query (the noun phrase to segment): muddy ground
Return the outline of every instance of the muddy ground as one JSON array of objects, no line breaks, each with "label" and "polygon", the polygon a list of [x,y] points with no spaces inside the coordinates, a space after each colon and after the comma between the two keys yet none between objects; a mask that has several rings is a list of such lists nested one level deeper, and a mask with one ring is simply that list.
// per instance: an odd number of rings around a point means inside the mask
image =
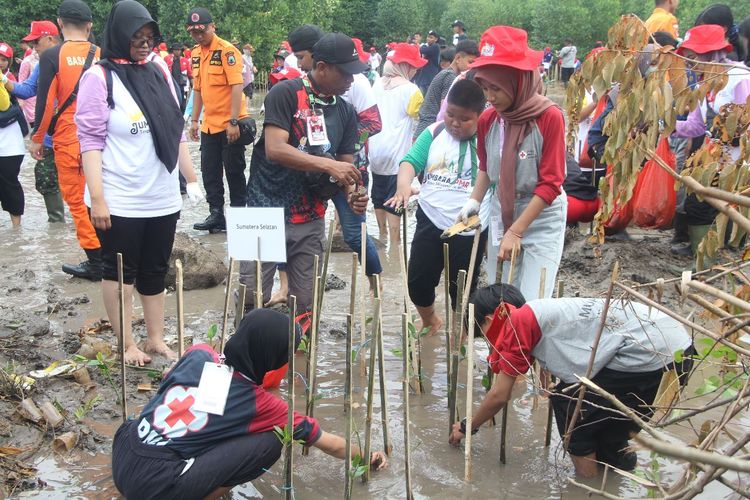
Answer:
[{"label": "muddy ground", "polygon": [[[61,263],[82,260],[69,215],[65,224],[47,224],[41,197],[34,190],[32,163],[26,159],[21,176],[28,200],[22,228],[13,230],[3,213],[0,229],[0,392],[0,496],[28,498],[118,498],[109,469],[111,439],[121,420],[118,364],[110,354],[117,348],[103,308],[99,285],[65,276],[60,270]],[[475,438],[473,484],[463,484],[463,453],[447,445],[447,423],[444,342],[440,336],[424,339],[422,347],[425,393],[411,396],[412,474],[417,497],[540,498],[583,498],[583,492],[567,484],[573,467],[563,454],[555,431],[551,448],[543,447],[546,401],[535,401],[532,385],[518,384],[509,416],[508,464],[498,464],[499,429],[486,427]],[[635,283],[673,277],[692,265],[690,260],[673,256],[669,251],[670,232],[633,230],[631,241],[606,243],[598,258],[581,230],[568,232],[560,276],[567,295],[597,295],[605,292],[614,260],[621,262],[623,277]],[[403,434],[400,345],[400,306],[403,291],[396,252],[385,243],[380,252],[384,267],[384,324],[389,425],[394,448],[389,469],[374,476],[368,485],[355,485],[357,497],[403,497]],[[330,272],[346,282],[342,289],[329,291],[325,297],[321,326],[319,376],[321,395],[315,412],[325,430],[343,434],[343,399],[344,341],[340,336],[349,302],[351,266],[350,253],[336,253],[331,256]],[[343,493],[343,464],[313,449],[309,457],[296,456],[295,491],[298,498],[331,498]],[[187,339],[203,342],[211,325],[221,323],[224,286],[185,292]],[[134,418],[151,396],[168,361],[157,357],[147,369],[129,369],[126,382],[128,416]],[[87,388],[68,376],[44,377],[25,390],[11,380],[14,374],[22,376],[61,360],[73,360],[87,366],[93,384]],[[200,234],[191,225],[207,215],[207,206],[185,207],[177,230],[200,239],[210,250],[226,259],[225,235]],[[234,498],[278,497],[282,483],[280,462],[254,483],[235,489]],[[63,414],[64,422],[57,428],[29,421],[20,410],[20,397],[31,398],[38,405],[50,402]],[[643,497],[647,491],[630,480],[612,478],[606,487],[612,494]],[[475,373],[475,402],[484,393],[479,380],[486,367],[486,349],[478,343]],[[172,341],[176,338],[175,296],[168,292],[166,334]],[[53,449],[54,438],[69,431],[79,438],[71,452]],[[675,479],[680,469],[669,460],[659,459],[663,479]],[[146,338],[140,308],[136,299],[134,332],[138,338]],[[377,396],[374,447],[382,447]],[[362,380],[355,376],[355,402],[363,404]],[[102,361],[84,361],[76,355],[92,356],[96,350],[103,351]],[[676,308],[684,308],[669,290],[664,302]],[[364,422],[361,405],[354,420],[359,432]],[[639,452],[640,466],[649,465],[649,452]],[[376,232],[374,214],[370,214],[370,230]],[[197,145],[190,145],[198,167]],[[305,386],[299,382],[295,393],[302,394]],[[230,285],[234,290],[238,282],[235,274]],[[463,406],[463,384],[458,398]],[[436,303],[444,304],[441,292]]]}]

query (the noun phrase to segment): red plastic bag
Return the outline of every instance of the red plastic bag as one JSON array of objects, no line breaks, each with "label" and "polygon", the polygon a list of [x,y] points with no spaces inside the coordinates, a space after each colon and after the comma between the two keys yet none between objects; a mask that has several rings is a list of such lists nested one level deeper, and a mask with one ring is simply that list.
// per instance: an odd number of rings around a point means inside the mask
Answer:
[{"label": "red plastic bag", "polygon": [[[632,199],[633,213],[633,222],[638,226],[643,228],[664,229],[671,227],[676,209],[676,192],[674,188],[674,179],[669,173],[665,171],[653,160],[648,160],[639,174]],[[667,139],[663,138],[659,143],[655,153],[674,170],[676,163],[675,155],[671,150]]]},{"label": "red plastic bag", "polygon": [[[633,217],[633,210],[632,199],[624,204],[620,204],[616,198],[614,209],[609,219],[604,224],[605,234],[612,235],[620,232],[626,229],[630,223]],[[613,190],[613,182],[611,174],[612,167],[608,166],[606,177],[609,185],[609,189]]]},{"label": "red plastic bag", "polygon": [[[288,369],[288,362],[278,369],[267,372],[264,376],[262,387],[267,390],[278,388],[282,380],[286,377]],[[311,312],[306,312],[299,315],[294,319],[300,328],[303,336],[308,335],[312,320],[312,316]]]},{"label": "red plastic bag", "polygon": [[[578,162],[580,167],[587,168],[593,168],[593,162],[588,153],[589,146],[587,137],[579,154],[579,158]],[[591,116],[591,123],[593,124],[603,112],[606,107],[607,99],[607,94],[606,94],[600,98],[594,111]]]}]

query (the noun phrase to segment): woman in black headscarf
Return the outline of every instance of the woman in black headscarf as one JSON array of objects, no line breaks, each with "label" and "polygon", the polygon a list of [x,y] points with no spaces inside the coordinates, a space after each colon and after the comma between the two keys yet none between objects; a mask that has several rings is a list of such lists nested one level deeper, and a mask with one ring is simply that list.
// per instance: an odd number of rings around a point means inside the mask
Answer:
[{"label": "woman in black headscarf", "polygon": [[[214,414],[199,410],[201,395],[199,385],[205,370],[209,370],[220,362],[220,355],[205,343],[191,347],[166,376],[158,392],[144,408],[139,417],[122,425],[115,435],[112,460],[113,479],[119,491],[127,498],[182,499],[215,498],[227,493],[235,486],[254,480],[268,470],[279,458],[283,446],[274,432],[274,427],[285,428],[288,422],[288,408],[286,402],[264,390],[262,384],[265,374],[283,366],[288,360],[289,317],[271,309],[254,309],[244,317],[237,331],[227,342],[224,353],[226,363],[217,369],[226,373],[229,385],[222,414]],[[345,458],[345,439],[321,430],[316,419],[294,414],[294,438],[338,458]],[[371,466],[379,469],[387,465],[383,454],[375,451],[370,458]],[[216,398],[220,384],[212,383],[210,395]],[[352,444],[352,457],[362,454],[358,446]],[[300,338],[297,327],[297,345]]]},{"label": "woman in black headscarf", "polygon": [[[112,7],[105,29],[101,61],[82,76],[78,97],[80,104],[75,115],[87,187],[84,198],[102,247],[103,272],[102,291],[108,316],[119,337],[116,254],[122,252],[126,307],[124,329],[126,363],[142,365],[151,361],[145,351],[173,358],[177,357],[163,341],[165,278],[172,249],[176,224],[182,204],[176,165],[188,181],[187,193],[193,203],[202,199],[183,133],[184,124],[171,76],[146,59],[159,37],[159,28],[144,6],[133,0],[121,0]],[[136,345],[131,330],[133,284],[141,296],[148,336],[143,351]]]}]

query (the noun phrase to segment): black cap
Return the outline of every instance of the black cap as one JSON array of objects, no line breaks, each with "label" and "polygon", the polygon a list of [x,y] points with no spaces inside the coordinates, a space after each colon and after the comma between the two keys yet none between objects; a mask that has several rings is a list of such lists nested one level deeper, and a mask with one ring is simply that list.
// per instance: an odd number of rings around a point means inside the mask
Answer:
[{"label": "black cap", "polygon": [[323,36],[314,46],[312,50],[314,60],[324,62],[335,65],[343,72],[349,74],[355,74],[365,72],[370,66],[360,61],[358,52],[351,38],[341,33],[330,33]]},{"label": "black cap", "polygon": [[190,10],[187,16],[186,24],[188,27],[197,26],[205,26],[213,22],[213,21],[209,12],[206,8],[197,7]]},{"label": "black cap", "polygon": [[287,39],[293,52],[304,51],[311,51],[314,45],[324,36],[324,32],[317,26],[309,24],[305,24],[297,28],[289,33]]},{"label": "black cap", "polygon": [[182,50],[183,46],[184,45],[178,42],[173,42],[170,46],[170,50]]},{"label": "black cap", "polygon": [[465,28],[464,22],[460,20],[456,20],[452,23],[452,27],[456,27],[457,26],[463,29]]},{"label": "black cap", "polygon": [[434,36],[435,38],[439,38],[439,36],[437,32],[433,30],[431,30],[428,32],[428,36]]},{"label": "black cap", "polygon": [[88,22],[92,22],[92,13],[88,5],[81,0],[64,0],[60,5],[58,9],[58,17],[62,19],[67,19],[73,21]]}]

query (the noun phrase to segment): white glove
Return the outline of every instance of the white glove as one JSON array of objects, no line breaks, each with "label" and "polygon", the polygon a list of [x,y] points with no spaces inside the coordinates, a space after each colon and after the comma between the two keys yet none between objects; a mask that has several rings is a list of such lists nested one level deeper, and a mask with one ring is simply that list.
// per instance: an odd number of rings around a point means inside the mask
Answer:
[{"label": "white glove", "polygon": [[186,184],[186,191],[188,198],[193,205],[194,205],[206,199],[202,192],[198,182],[192,182]]},{"label": "white glove", "polygon": [[472,198],[470,198],[464,205],[456,218],[456,222],[463,222],[464,224],[468,224],[468,220],[471,216],[479,214],[480,203]]}]

